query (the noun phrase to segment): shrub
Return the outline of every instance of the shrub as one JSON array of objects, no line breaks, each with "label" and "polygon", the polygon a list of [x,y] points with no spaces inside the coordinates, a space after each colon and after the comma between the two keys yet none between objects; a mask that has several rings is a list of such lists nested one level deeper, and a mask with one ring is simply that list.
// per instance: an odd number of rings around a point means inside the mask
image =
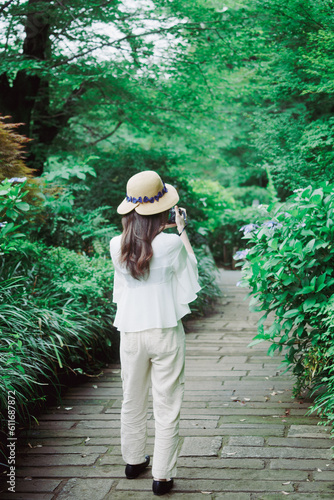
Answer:
[{"label": "shrub", "polygon": [[21,240],[19,248],[7,246],[8,251],[0,257],[0,362],[2,370],[0,385],[0,410],[4,418],[6,407],[7,390],[16,390],[18,417],[22,420],[29,419],[32,410],[42,404],[47,390],[45,386],[52,386],[58,392],[60,388],[60,376],[71,373],[95,373],[103,361],[113,359],[115,348],[113,344],[115,337],[115,331],[112,326],[114,307],[111,301],[113,274],[112,262],[103,258],[91,258],[63,248],[51,248],[44,245]]},{"label": "shrub", "polygon": [[244,246],[243,237],[241,230],[242,227],[255,220],[263,220],[267,216],[265,207],[263,210],[261,205],[260,207],[246,207],[242,208],[226,209],[221,216],[220,221],[220,225],[208,236],[210,248],[217,263],[224,266],[230,266],[232,262],[232,258],[235,250],[242,248]]},{"label": "shrub", "polygon": [[190,304],[193,317],[202,316],[209,311],[221,293],[215,279],[215,274],[217,269],[212,255],[210,251],[207,247],[203,246],[199,248],[195,248],[195,252],[198,264],[199,283],[201,287],[201,289],[195,302]]},{"label": "shrub", "polygon": [[250,186],[232,187],[228,189],[231,193],[236,202],[241,204],[242,206],[247,207],[258,204],[269,204],[273,201],[272,199],[272,195],[268,189],[260,186],[252,185],[254,186]]},{"label": "shrub", "polygon": [[[251,310],[266,311],[259,322],[258,333],[252,344],[266,340],[271,342],[268,354],[273,355],[275,351],[285,351],[285,364],[292,369],[297,378],[295,392],[299,393],[303,389],[322,385],[325,392],[315,403],[319,412],[333,419],[333,393],[334,329],[333,300],[334,295],[334,249],[333,245],[334,229],[334,186],[325,183],[316,189],[309,187],[299,190],[283,205],[276,204],[270,209],[271,219],[264,222],[258,227],[254,226],[245,235],[250,245],[243,268],[243,285],[252,287]],[[263,323],[270,311],[275,312],[275,319],[268,329],[264,328]]]},{"label": "shrub", "polygon": [[30,140],[14,131],[21,124],[6,123],[6,119],[11,118],[7,116],[5,117],[0,115],[0,163],[1,167],[0,172],[0,182],[6,178],[19,177],[27,177],[31,175],[31,170],[24,164],[24,147]]}]

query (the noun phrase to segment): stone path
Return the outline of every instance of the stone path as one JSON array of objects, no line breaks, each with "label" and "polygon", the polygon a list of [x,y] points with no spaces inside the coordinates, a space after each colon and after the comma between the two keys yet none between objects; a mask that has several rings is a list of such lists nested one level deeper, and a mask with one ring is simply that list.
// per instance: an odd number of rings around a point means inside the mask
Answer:
[{"label": "stone path", "polygon": [[[318,418],[305,416],[309,402],[291,399],[293,380],[286,374],[280,376],[280,359],[266,357],[267,345],[260,344],[252,348],[246,347],[256,332],[256,315],[249,313],[244,290],[235,286],[241,273],[222,271],[219,278],[224,295],[214,314],[207,318],[187,324],[186,390],[180,426],[180,457],[178,463],[178,473],[172,493],[163,497],[184,500],[210,499],[215,500],[276,500],[288,497],[297,500],[334,499],[334,463],[331,459],[333,441],[329,439],[328,429],[316,425]],[[119,366],[109,366],[101,378],[95,379],[82,386],[69,389],[60,408],[51,408],[39,418],[39,425],[20,437],[20,445],[17,462],[16,494],[4,491],[0,494],[1,499],[46,500],[125,500],[129,499],[144,500],[156,498],[151,491],[151,469],[135,481],[124,478],[124,466],[120,455],[119,416],[122,396]],[[149,432],[148,453],[152,454],[154,425],[151,411],[148,420]]]}]

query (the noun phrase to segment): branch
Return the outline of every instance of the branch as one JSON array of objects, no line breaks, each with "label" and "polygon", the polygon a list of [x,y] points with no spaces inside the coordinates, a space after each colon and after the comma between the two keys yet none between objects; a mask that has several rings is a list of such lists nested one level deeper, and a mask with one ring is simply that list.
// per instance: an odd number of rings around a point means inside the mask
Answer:
[{"label": "branch", "polygon": [[119,121],[118,123],[112,132],[109,133],[90,143],[86,144],[84,147],[94,146],[99,142],[104,140],[110,137],[116,132],[123,122],[124,121]]},{"label": "branch", "polygon": [[[111,47],[116,45],[124,41],[131,39],[139,38],[147,36],[154,34],[160,34],[168,32],[177,29],[191,28],[198,27],[198,23],[178,23],[174,25],[166,28],[162,27],[157,29],[147,31],[143,33],[139,34],[128,34],[112,42],[109,41],[88,49],[80,53],[67,58],[53,65],[52,68],[57,67],[84,56],[97,50],[101,49],[105,47]],[[216,21],[208,24],[219,24],[221,23]]]},{"label": "branch", "polygon": [[2,12],[15,0],[8,0],[5,4],[0,7],[0,14],[2,14]]}]

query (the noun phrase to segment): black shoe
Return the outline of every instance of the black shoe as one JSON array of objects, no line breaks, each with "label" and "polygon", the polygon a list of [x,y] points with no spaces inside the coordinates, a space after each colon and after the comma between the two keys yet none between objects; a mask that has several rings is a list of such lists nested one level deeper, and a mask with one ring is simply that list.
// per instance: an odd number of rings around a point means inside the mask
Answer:
[{"label": "black shoe", "polygon": [[159,481],[153,480],[153,482],[152,489],[154,494],[159,496],[163,495],[167,493],[172,489],[173,485],[173,479],[172,479],[168,481]]},{"label": "black shoe", "polygon": [[125,468],[125,474],[128,479],[134,479],[138,477],[146,468],[149,464],[150,462],[150,458],[147,454],[147,456],[145,456],[146,461],[140,464],[134,465],[127,464]]}]

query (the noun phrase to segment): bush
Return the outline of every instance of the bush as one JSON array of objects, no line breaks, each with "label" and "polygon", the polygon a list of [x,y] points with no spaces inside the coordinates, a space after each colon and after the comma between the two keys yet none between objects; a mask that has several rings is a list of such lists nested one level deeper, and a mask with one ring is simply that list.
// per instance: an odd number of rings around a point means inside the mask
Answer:
[{"label": "bush", "polygon": [[113,343],[116,336],[112,323],[114,308],[112,301],[113,268],[110,260],[102,258],[91,258],[63,248],[50,248],[42,244],[20,241],[20,248],[10,250],[10,243],[0,261],[0,360],[2,371],[0,386],[0,410],[4,419],[8,390],[15,390],[18,415],[21,420],[29,419],[32,410],[42,404],[47,390],[44,385],[51,386],[58,392],[60,388],[60,376],[72,373],[95,373],[101,366],[101,361],[110,361],[115,351]]},{"label": "bush", "polygon": [[228,191],[230,191],[232,195],[236,202],[240,204],[244,207],[250,207],[254,205],[261,204],[269,204],[273,201],[272,199],[272,195],[268,189],[260,186],[252,185],[254,186],[246,186],[229,188]]},{"label": "bush", "polygon": [[[250,305],[252,310],[266,311],[259,322],[258,333],[252,344],[266,340],[272,342],[267,354],[273,355],[275,351],[285,351],[285,364],[292,369],[297,378],[295,393],[299,393],[302,389],[322,386],[325,393],[315,400],[316,407],[320,413],[333,420],[333,399],[334,325],[333,303],[334,297],[334,249],[333,245],[334,229],[334,186],[324,182],[319,188],[315,189],[310,186],[299,190],[283,205],[278,204],[270,207],[271,220],[267,220],[258,227],[254,225],[245,235],[250,245],[243,268],[243,285],[252,287]],[[270,311],[275,312],[275,320],[268,329],[264,329],[263,323]]]},{"label": "bush", "polygon": [[193,317],[203,316],[211,309],[216,300],[221,294],[220,290],[215,279],[215,274],[217,270],[213,257],[209,249],[205,247],[195,248],[194,249],[198,263],[199,285],[200,283],[201,288],[196,301],[190,304]]},{"label": "bush", "polygon": [[208,236],[209,240],[209,245],[215,260],[217,264],[225,266],[231,266],[234,252],[244,246],[242,227],[249,224],[255,220],[259,221],[264,220],[267,215],[265,207],[264,210],[261,205],[260,207],[248,207],[242,208],[226,209],[221,216],[220,221],[220,225]]}]

